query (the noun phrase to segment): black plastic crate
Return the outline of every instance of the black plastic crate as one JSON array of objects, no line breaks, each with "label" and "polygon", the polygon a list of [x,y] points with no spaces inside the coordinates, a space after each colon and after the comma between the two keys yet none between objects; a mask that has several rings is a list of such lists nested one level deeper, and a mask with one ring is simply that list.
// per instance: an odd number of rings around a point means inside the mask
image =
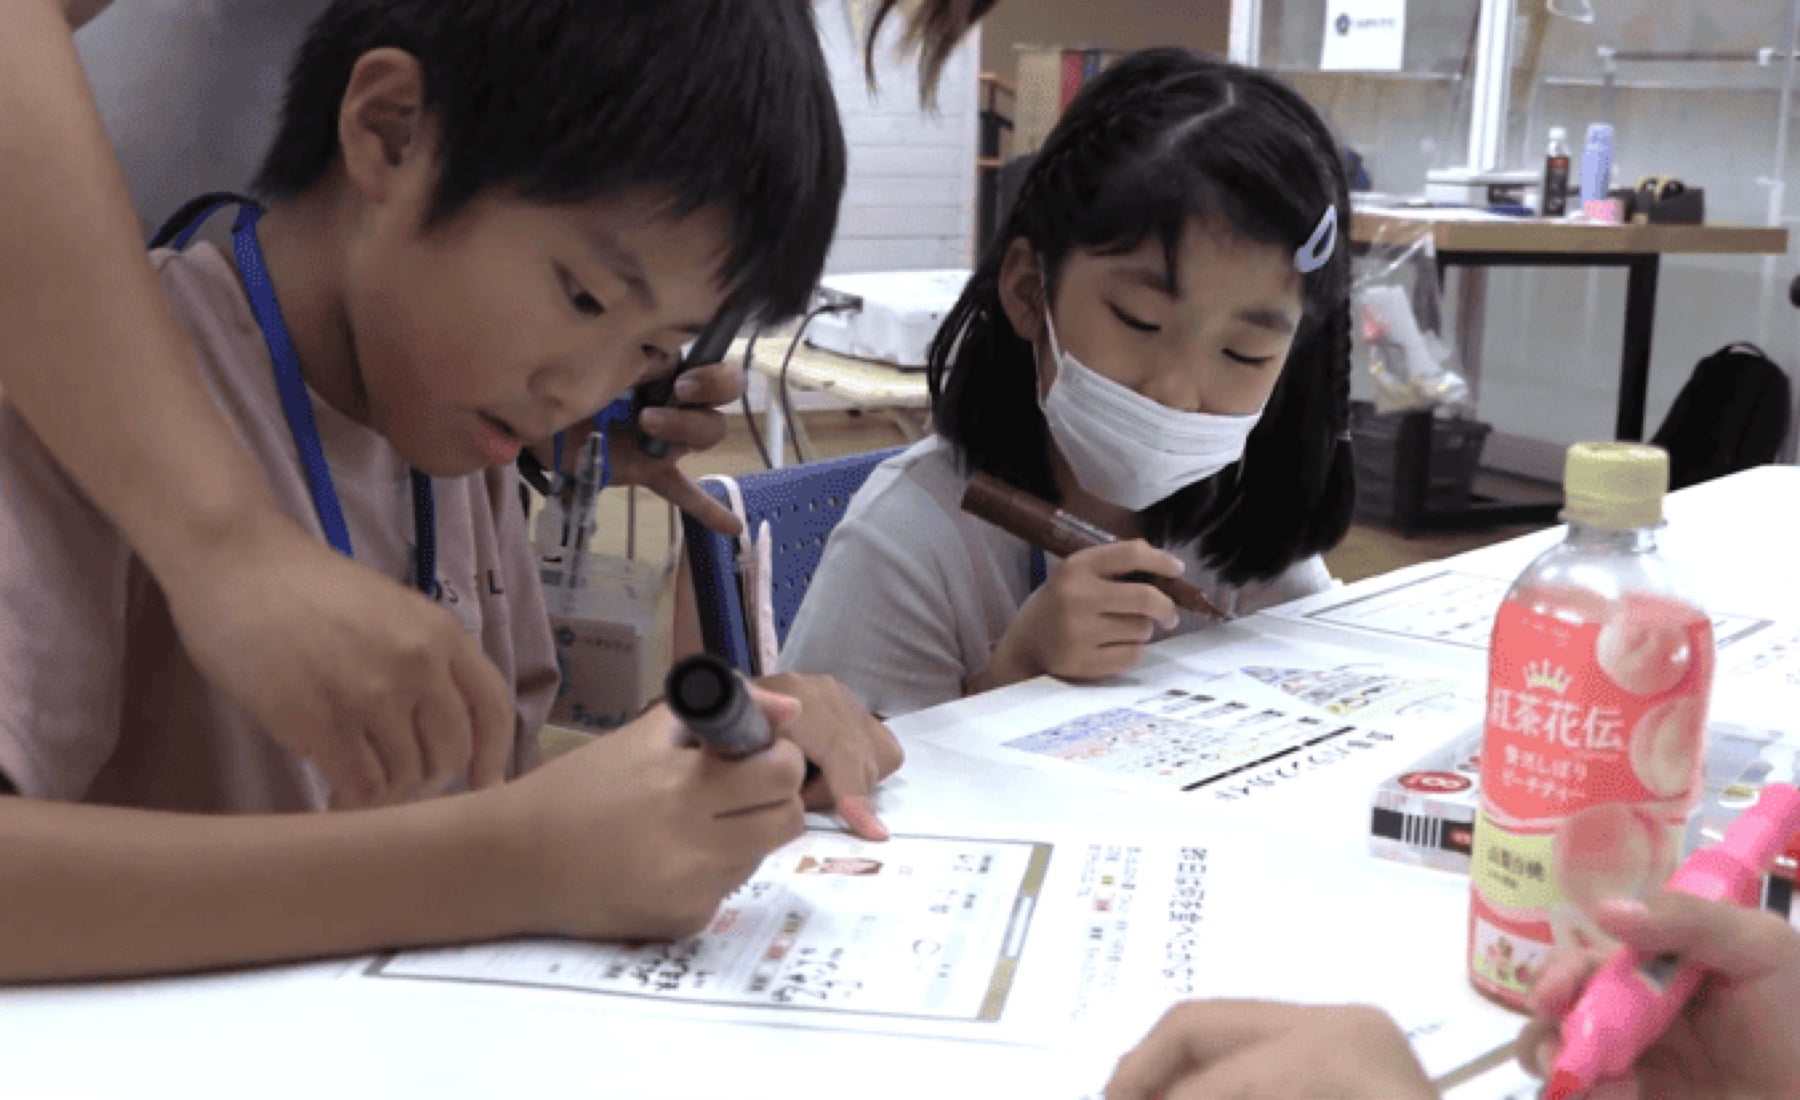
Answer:
[{"label": "black plastic crate", "polygon": [[1352,428],[1357,486],[1356,518],[1383,526],[1411,527],[1412,516],[1401,489],[1417,476],[1414,456],[1402,429],[1412,418],[1423,417],[1431,419],[1426,493],[1420,505],[1427,511],[1453,510],[1467,506],[1490,425],[1465,417],[1439,417],[1430,412],[1379,414],[1370,402],[1352,402]]}]

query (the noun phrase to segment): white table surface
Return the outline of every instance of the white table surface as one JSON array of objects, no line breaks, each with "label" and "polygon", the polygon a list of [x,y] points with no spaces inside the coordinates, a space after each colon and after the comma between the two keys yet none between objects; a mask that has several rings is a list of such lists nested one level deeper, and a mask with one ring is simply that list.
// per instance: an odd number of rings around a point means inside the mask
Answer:
[{"label": "white table surface", "polygon": [[[197,978],[0,991],[0,1096],[426,1096],[790,1097],[840,1089],[855,1097],[1077,1096],[1116,1052],[1117,1038],[1096,1049],[1063,1051],[779,1027],[677,1021],[637,1016],[602,997],[412,983],[343,980],[344,962]],[[1072,768],[1065,774],[968,756],[957,748],[959,733],[1025,723],[1029,716],[1133,686],[1086,688],[1036,681],[904,718],[892,724],[909,748],[908,766],[882,791],[881,810],[893,830],[989,823],[1031,826],[1119,823],[1217,836],[1253,828],[1173,798],[1143,797],[1094,785]],[[1367,875],[1369,912],[1340,917],[1383,927],[1348,970],[1334,971],[1315,944],[1246,942],[1246,957],[1269,956],[1272,988],[1286,991],[1316,972],[1315,999],[1357,995],[1343,981],[1388,966],[1443,976],[1444,1003],[1458,1012],[1491,1015],[1507,1031],[1514,1021],[1475,995],[1461,978],[1466,879],[1377,860],[1360,848],[1370,791],[1365,779],[1416,753],[1403,744],[1327,796],[1309,800],[1314,817],[1286,830],[1266,830],[1285,853],[1308,841],[1343,874]],[[1709,606],[1799,622],[1800,469],[1768,467],[1678,495],[1669,504],[1668,551],[1696,577]],[[1138,675],[1147,682],[1259,636],[1387,653],[1481,686],[1483,655],[1433,644],[1377,639],[1306,621],[1303,606],[1156,646]],[[1453,558],[1448,568],[1507,579],[1559,535],[1550,532]],[[1293,868],[1292,889],[1303,897],[1309,875],[1304,860]],[[1376,577],[1347,591],[1379,591],[1394,580]],[[1411,898],[1406,912],[1383,911],[1390,896]],[[1466,1086],[1453,1097],[1505,1094]],[[1248,995],[1241,981],[1220,992]]]}]

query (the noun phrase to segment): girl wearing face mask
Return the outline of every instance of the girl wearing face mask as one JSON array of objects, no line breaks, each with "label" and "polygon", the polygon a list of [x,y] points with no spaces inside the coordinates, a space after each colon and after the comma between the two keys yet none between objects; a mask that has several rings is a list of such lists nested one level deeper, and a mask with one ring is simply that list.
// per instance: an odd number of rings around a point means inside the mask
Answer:
[{"label": "girl wearing face mask", "polygon": [[[1349,364],[1347,186],[1330,130],[1300,96],[1271,76],[1176,49],[1157,49],[1128,56],[1084,88],[1040,152],[1002,229],[931,346],[934,435],[876,469],[835,532],[781,655],[785,668],[834,673],[875,712],[893,716],[1044,673],[1078,681],[1105,678],[1133,667],[1154,638],[1203,626],[1140,577],[1146,573],[1186,578],[1235,615],[1310,594],[1332,583],[1319,556],[1343,537],[1354,492],[1347,432]],[[970,472],[983,471],[1121,536],[1123,541],[1054,560],[959,508]]]}]

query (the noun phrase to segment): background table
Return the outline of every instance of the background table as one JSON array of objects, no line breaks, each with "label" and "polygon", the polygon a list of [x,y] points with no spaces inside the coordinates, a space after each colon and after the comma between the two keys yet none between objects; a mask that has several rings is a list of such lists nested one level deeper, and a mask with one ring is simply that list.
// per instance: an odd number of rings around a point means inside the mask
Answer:
[{"label": "background table", "polygon": [[[1471,220],[1452,210],[1435,219],[1430,211],[1360,211],[1353,216],[1351,238],[1355,246],[1402,243],[1430,233],[1441,273],[1452,266],[1465,268],[1457,310],[1457,346],[1473,392],[1478,388],[1488,267],[1624,267],[1628,276],[1614,439],[1643,440],[1660,261],[1664,255],[1730,254],[1753,255],[1786,254],[1787,229],[1719,225],[1607,225],[1548,219],[1499,218]],[[1559,507],[1542,504],[1475,503],[1462,510],[1434,510],[1427,507],[1431,421],[1429,413],[1410,414],[1402,429],[1405,480],[1398,487],[1397,524],[1403,532],[1553,522]]]},{"label": "background table", "polygon": [[[802,343],[795,347],[785,382],[792,391],[821,393],[842,400],[857,410],[888,417],[910,442],[919,439],[924,410],[930,405],[925,371],[850,357]],[[764,418],[767,451],[774,466],[784,465],[787,436],[790,429],[803,446],[807,442],[803,424],[797,419],[790,424],[781,400],[782,366],[790,347],[791,336],[772,334],[756,341],[754,359],[747,359],[748,341],[735,342],[730,353],[746,362],[746,374],[755,373],[765,380]],[[809,456],[818,453],[806,445]]]}]

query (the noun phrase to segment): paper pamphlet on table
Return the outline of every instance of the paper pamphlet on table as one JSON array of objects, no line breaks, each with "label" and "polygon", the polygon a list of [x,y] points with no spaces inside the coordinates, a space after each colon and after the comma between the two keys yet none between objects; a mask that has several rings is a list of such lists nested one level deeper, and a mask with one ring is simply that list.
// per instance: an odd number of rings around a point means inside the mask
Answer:
[{"label": "paper pamphlet on table", "polygon": [[[1430,564],[1399,571],[1379,580],[1358,585],[1356,591],[1337,590],[1269,609],[1262,617],[1279,629],[1284,622],[1306,630],[1309,639],[1326,627],[1326,637],[1339,632],[1374,642],[1382,652],[1399,652],[1424,642],[1447,654],[1465,670],[1478,670],[1485,678],[1485,655],[1495,614],[1511,582],[1503,578]],[[1800,625],[1728,610],[1711,609],[1718,661],[1712,700],[1713,713],[1736,721],[1777,725],[1800,734]]]},{"label": "paper pamphlet on table", "polygon": [[1719,655],[1713,698],[1713,712],[1754,722],[1760,721],[1782,726],[1793,735],[1800,735],[1800,624],[1776,621],[1747,636]]},{"label": "paper pamphlet on table", "polygon": [[1304,639],[1272,634],[1240,624],[1233,624],[1171,643],[1156,654],[1152,675],[1160,681],[1169,675],[1155,667],[1165,662],[1178,668],[1174,673],[1189,685],[1203,683],[1270,707],[1299,706],[1313,716],[1393,729],[1437,733],[1481,718],[1485,683],[1455,663],[1432,663],[1335,644],[1314,632]]},{"label": "paper pamphlet on table", "polygon": [[1527,1073],[1513,1058],[1487,1073],[1460,1084],[1442,1093],[1443,1100],[1542,1100],[1546,1081]]},{"label": "paper pamphlet on table", "polygon": [[[1433,565],[1408,568],[1351,589],[1338,589],[1269,609],[1266,616],[1365,634],[1435,643],[1467,650],[1486,651],[1496,614],[1512,580]],[[1769,619],[1711,609],[1716,646],[1722,651],[1770,625]]]},{"label": "paper pamphlet on table", "polygon": [[1488,1072],[1442,1093],[1444,1100],[1540,1100],[1546,1082],[1527,1073],[1515,1059],[1509,1059]]},{"label": "paper pamphlet on table", "polygon": [[1020,954],[1040,914],[1053,845],[1029,839],[910,835],[877,844],[822,830],[808,834],[768,858],[754,877],[728,899],[704,934],[673,944],[634,947],[591,945],[552,940],[525,941],[456,949],[407,952],[378,961],[370,974],[551,988],[613,996],[642,1008],[681,1005],[802,1020],[829,1017],[882,1030],[954,1034],[958,1024],[991,1031],[1016,1016]]},{"label": "paper pamphlet on table", "polygon": [[1228,818],[1302,835],[1315,846],[1362,852],[1371,794],[1380,782],[1430,749],[1480,723],[1483,685],[1470,676],[1384,656],[1374,660],[1353,649],[1264,635],[1246,626],[1218,627],[1160,652],[1134,672],[1103,687],[1055,688],[985,724],[960,723],[923,739],[961,753],[1067,777],[1076,775],[1114,789],[1173,798]]},{"label": "paper pamphlet on table", "polygon": [[1101,1083],[1113,1064],[1171,1004],[1195,996],[1377,1002],[1414,1034],[1419,1055],[1434,1074],[1453,1070],[1511,1038],[1517,1019],[1485,1003],[1467,986],[1462,963],[1466,890],[1414,869],[1322,859],[1304,846],[1215,827],[1056,827],[1024,831],[1013,825],[956,835],[907,834],[877,845],[839,833],[812,832],[769,858],[700,936],[672,945],[633,947],[544,940],[400,953],[377,960],[366,972],[370,980],[431,980],[504,995],[590,999],[599,1009],[688,1019],[911,1035],[1088,1050],[1095,1080],[1072,1083],[1071,1095]]}]

